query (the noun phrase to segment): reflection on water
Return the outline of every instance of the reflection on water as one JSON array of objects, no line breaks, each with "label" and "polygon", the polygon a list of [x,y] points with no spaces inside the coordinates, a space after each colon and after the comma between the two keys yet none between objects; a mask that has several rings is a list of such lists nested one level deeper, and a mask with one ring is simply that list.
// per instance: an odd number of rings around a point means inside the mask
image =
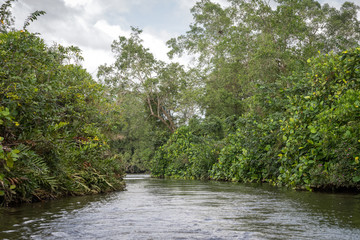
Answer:
[{"label": "reflection on water", "polygon": [[311,239],[359,239],[360,233],[360,195],[333,194],[302,192],[276,188],[266,185],[248,185],[232,183],[152,179],[145,175],[130,175],[126,177],[128,191],[96,196],[73,197],[44,203],[24,205],[18,208],[2,210],[0,217],[0,239]]}]

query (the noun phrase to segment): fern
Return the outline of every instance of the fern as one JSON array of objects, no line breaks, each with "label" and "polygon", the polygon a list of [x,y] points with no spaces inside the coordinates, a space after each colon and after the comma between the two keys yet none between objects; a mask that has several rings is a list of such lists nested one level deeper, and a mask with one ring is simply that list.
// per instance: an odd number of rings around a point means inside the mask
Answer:
[{"label": "fern", "polygon": [[25,166],[23,166],[23,173],[21,174],[26,174],[27,178],[37,184],[34,185],[38,187],[41,186],[47,186],[51,191],[55,191],[58,186],[58,182],[54,176],[51,176],[51,173],[45,161],[38,155],[28,147],[27,147],[23,145],[19,145],[19,149],[22,154],[21,158],[22,162]]}]

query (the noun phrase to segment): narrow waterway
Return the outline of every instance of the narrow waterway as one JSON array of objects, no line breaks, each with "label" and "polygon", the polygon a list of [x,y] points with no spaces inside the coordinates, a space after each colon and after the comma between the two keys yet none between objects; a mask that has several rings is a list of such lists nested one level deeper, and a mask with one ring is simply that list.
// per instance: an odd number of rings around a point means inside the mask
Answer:
[{"label": "narrow waterway", "polygon": [[292,239],[360,239],[360,195],[299,192],[267,186],[237,184],[233,183],[153,179],[145,175],[129,175],[127,179],[127,191],[103,195],[66,198],[54,201],[24,205],[20,207],[1,210],[0,221],[0,239],[135,239]]}]

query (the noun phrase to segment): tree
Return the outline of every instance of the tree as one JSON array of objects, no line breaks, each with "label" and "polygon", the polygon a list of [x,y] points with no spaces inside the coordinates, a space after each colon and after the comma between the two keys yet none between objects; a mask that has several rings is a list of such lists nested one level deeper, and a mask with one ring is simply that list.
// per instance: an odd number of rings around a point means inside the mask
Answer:
[{"label": "tree", "polygon": [[17,0],[8,0],[0,6],[0,31],[1,33],[5,33],[11,30],[14,30],[13,23],[14,25],[14,18],[10,9],[12,5],[12,1],[13,2]]},{"label": "tree", "polygon": [[122,36],[117,40],[112,43],[112,50],[116,58],[116,62],[110,66],[104,65],[99,67],[98,78],[112,89],[112,93],[120,102],[126,94],[132,94],[143,101],[149,116],[154,118],[167,128],[170,132],[174,132],[178,123],[186,121],[194,112],[190,105],[185,106],[184,102],[189,103],[188,92],[191,86],[190,75],[184,70],[182,66],[176,63],[166,63],[155,59],[153,55],[147,49],[142,46],[142,41],[139,36],[142,31],[133,27],[130,39]]},{"label": "tree", "polygon": [[150,166],[150,162],[159,146],[165,143],[170,134],[173,133],[178,126],[187,122],[197,111],[196,102],[194,94],[199,88],[196,84],[197,76],[195,71],[185,71],[183,67],[177,63],[167,63],[158,60],[151,54],[147,48],[143,47],[140,35],[142,31],[136,28],[132,28],[133,32],[129,38],[122,36],[112,44],[112,50],[116,59],[115,63],[111,65],[104,65],[99,67],[98,77],[108,88],[109,97],[113,98],[122,109],[120,114],[124,122],[120,124],[116,130],[117,136],[114,136],[113,147],[118,149],[125,163],[128,172],[132,172],[149,170]]},{"label": "tree", "polygon": [[[5,33],[10,31],[14,31],[15,29],[13,25],[15,20],[10,9],[12,7],[12,3],[16,1],[17,0],[8,0],[0,6],[0,31],[1,33]],[[23,30],[25,30],[29,26],[31,22],[35,21],[40,16],[46,14],[46,13],[47,12],[38,10],[30,14],[24,22],[23,26]]]},{"label": "tree", "polygon": [[[307,59],[315,55],[318,51],[325,52],[334,51],[338,52],[359,45],[360,24],[357,15],[359,7],[351,3],[344,3],[340,11],[327,5],[321,6],[316,0],[276,0],[277,8],[272,8],[266,0],[229,0],[230,7],[223,7],[208,0],[201,0],[192,9],[194,22],[186,34],[168,41],[168,46],[171,47],[170,56],[186,53],[196,55],[199,63],[196,67],[203,70],[203,83],[206,93],[200,101],[208,116],[214,114],[224,117],[241,114],[249,111],[249,109],[256,110],[253,100],[253,95],[260,95],[261,102],[270,100],[261,99],[262,91],[257,86],[263,86],[267,89],[271,88],[274,83],[279,82],[280,76],[287,76],[293,71],[305,67]],[[291,82],[280,82],[284,87],[290,87]],[[263,108],[257,113],[267,110]]]}]

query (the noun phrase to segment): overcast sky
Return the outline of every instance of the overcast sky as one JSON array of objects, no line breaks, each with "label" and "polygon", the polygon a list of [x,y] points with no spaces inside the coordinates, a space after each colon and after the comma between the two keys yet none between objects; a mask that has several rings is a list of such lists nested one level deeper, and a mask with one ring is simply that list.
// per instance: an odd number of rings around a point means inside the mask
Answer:
[{"label": "overcast sky", "polygon": [[[40,33],[43,38],[50,44],[54,42],[67,46],[72,45],[78,46],[83,52],[84,61],[83,65],[91,74],[96,75],[98,65],[106,63],[112,63],[113,59],[110,46],[113,40],[117,39],[119,35],[129,36],[130,32],[130,26],[138,27],[144,30],[142,36],[144,42],[144,46],[150,48],[151,52],[159,59],[163,60],[167,59],[167,52],[166,41],[173,37],[176,37],[186,32],[190,23],[192,22],[192,17],[190,13],[190,8],[195,4],[196,0],[20,0],[14,4],[13,12],[16,18],[16,23],[21,26],[28,15],[36,10],[42,10],[46,11],[46,15],[39,17],[37,21],[33,22],[28,29],[31,31]],[[321,3],[329,3],[331,6],[338,7],[346,0],[320,0]],[[216,0],[216,2],[221,2],[225,0]],[[0,0],[1,5],[5,0]],[[356,2],[360,0],[352,0]]]}]

